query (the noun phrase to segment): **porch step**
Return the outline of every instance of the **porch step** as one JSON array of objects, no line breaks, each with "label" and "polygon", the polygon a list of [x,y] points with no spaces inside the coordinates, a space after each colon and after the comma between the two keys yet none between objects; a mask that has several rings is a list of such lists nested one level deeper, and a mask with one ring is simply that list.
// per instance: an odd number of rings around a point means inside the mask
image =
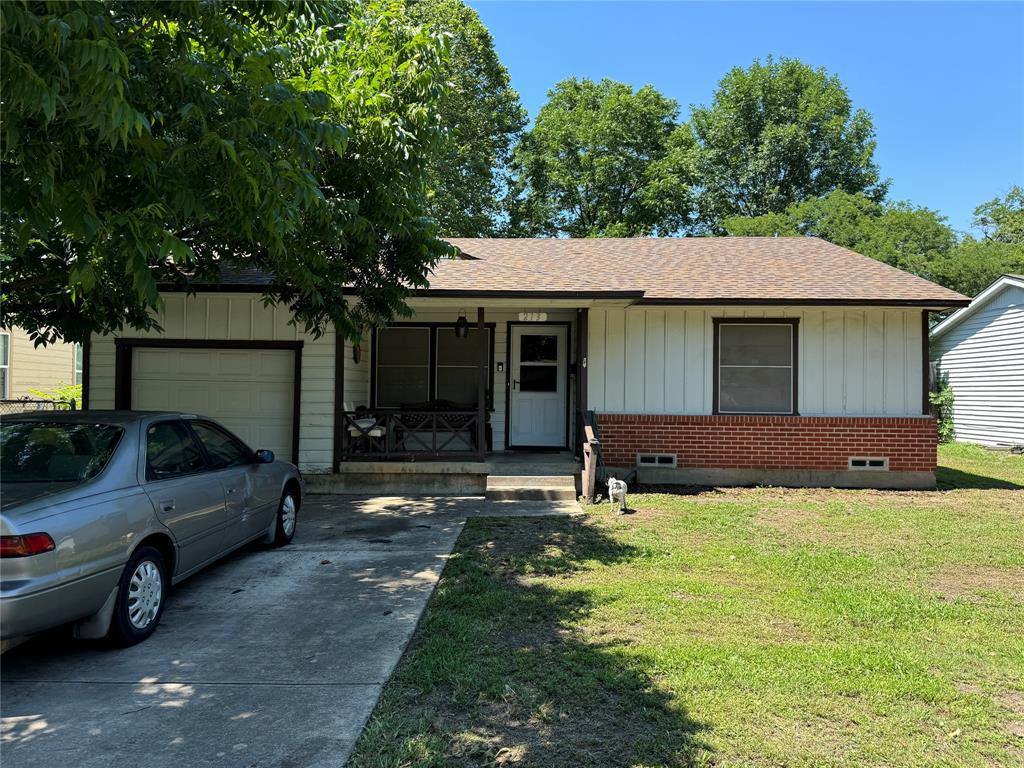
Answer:
[{"label": "porch step", "polygon": [[486,498],[494,500],[522,501],[533,500],[575,500],[578,496],[575,475],[492,475],[487,477]]}]

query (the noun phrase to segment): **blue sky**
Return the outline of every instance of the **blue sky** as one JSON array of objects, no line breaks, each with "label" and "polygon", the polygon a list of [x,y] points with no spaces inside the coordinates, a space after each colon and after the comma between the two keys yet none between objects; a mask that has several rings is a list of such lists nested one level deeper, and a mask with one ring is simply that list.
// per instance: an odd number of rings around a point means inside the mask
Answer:
[{"label": "blue sky", "polygon": [[546,99],[546,92],[559,80],[572,75],[597,79],[608,77],[638,86],[648,83],[679,102],[684,119],[691,103],[708,104],[718,81],[729,68],[771,55],[795,57],[840,76],[855,103],[874,116],[878,143],[876,158],[884,175],[892,178],[890,197],[937,209],[959,230],[969,229],[973,207],[1024,182],[1024,3],[752,2],[542,2],[478,0],[471,2],[494,37],[497,49],[532,118]]}]

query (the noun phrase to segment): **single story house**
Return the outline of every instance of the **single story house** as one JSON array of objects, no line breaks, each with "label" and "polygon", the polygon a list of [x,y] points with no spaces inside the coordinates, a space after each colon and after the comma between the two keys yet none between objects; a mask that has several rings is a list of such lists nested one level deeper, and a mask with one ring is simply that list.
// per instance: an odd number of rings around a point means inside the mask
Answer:
[{"label": "single story house", "polygon": [[52,390],[58,387],[82,383],[83,347],[77,344],[61,343],[37,346],[27,332],[17,327],[0,329],[0,400],[36,399],[33,390]]},{"label": "single story house", "polygon": [[957,440],[1001,447],[1024,445],[1024,275],[1004,275],[978,294],[969,306],[950,315],[932,329],[931,338],[938,376],[945,378],[954,393],[953,416]]},{"label": "single story house", "polygon": [[965,296],[816,238],[634,238],[630,239],[452,239],[461,256],[438,263],[427,287],[409,297],[413,316],[367,332],[354,343],[331,332],[315,339],[291,325],[287,307],[262,305],[259,274],[233,275],[218,285],[197,286],[197,294],[166,293],[161,334],[132,332],[92,338],[86,353],[85,398],[88,408],[162,408],[202,412],[221,419],[256,447],[271,449],[308,471],[334,472],[351,462],[483,459],[510,451],[564,451],[579,455],[588,414],[597,423],[605,465],[625,471],[642,466],[641,480],[689,483],[745,483],[917,487],[934,484],[936,434],[928,403],[928,312],[967,305]]}]

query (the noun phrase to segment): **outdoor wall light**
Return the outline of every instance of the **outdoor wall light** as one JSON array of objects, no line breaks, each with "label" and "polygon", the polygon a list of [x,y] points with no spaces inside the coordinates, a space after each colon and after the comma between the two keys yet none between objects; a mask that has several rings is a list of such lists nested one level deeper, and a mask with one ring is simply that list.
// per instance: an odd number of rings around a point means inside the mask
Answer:
[{"label": "outdoor wall light", "polygon": [[468,336],[469,326],[465,310],[460,310],[458,318],[455,325],[455,336],[458,338],[467,338]]}]

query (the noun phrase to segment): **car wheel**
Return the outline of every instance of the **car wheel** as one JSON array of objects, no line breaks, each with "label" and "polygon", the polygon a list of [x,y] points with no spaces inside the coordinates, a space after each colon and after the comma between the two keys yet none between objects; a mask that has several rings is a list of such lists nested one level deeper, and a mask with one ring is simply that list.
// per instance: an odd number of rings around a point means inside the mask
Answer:
[{"label": "car wheel", "polygon": [[169,584],[165,562],[160,552],[153,547],[144,546],[135,551],[121,576],[115,608],[108,637],[115,645],[128,646],[136,644],[148,638],[155,630],[162,616]]},{"label": "car wheel", "polygon": [[299,508],[299,502],[296,494],[293,490],[289,489],[283,493],[278,509],[276,526],[272,546],[277,547],[286,545],[292,541],[295,533]]}]

